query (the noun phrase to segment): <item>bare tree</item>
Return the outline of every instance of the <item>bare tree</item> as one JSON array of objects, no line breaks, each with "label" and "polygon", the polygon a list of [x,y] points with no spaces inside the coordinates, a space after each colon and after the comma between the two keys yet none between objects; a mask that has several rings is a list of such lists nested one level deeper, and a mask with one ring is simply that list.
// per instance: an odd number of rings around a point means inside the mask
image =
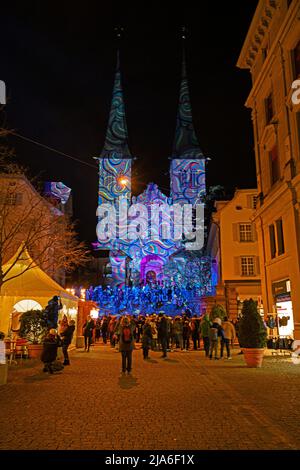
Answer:
[{"label": "bare tree", "polygon": [[[24,174],[24,169],[12,161],[13,153],[3,142],[0,146],[0,291],[3,284],[10,280],[23,274],[37,265],[54,278],[61,272],[70,272],[86,262],[88,258],[88,250],[83,242],[78,242],[74,223],[56,207],[39,194],[30,181]],[[14,266],[26,257],[26,249],[34,261],[22,264],[24,268],[15,273]],[[5,136],[10,132],[0,127],[0,138]],[[11,258],[13,263],[6,265]]]}]

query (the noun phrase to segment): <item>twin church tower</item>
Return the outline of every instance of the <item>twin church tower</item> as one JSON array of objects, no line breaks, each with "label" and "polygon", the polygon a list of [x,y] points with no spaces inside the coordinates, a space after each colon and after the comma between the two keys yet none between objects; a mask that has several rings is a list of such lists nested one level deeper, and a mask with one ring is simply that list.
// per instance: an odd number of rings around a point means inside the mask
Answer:
[{"label": "twin church tower", "polygon": [[[198,204],[205,193],[205,158],[201,150],[194,130],[186,69],[185,58],[183,54],[182,72],[174,142],[170,165],[170,196],[164,195],[154,183],[149,183],[143,193],[135,197],[131,196],[131,170],[134,159],[129,151],[124,101],[122,89],[119,52],[118,52],[116,69],[111,106],[104,146],[100,155],[97,159],[99,164],[99,180],[98,205],[106,203],[115,204],[119,197],[127,198],[129,202],[142,203],[149,207],[151,203],[174,204]],[[94,246],[95,249],[101,249],[110,250],[110,262],[112,270],[112,284],[117,285],[144,283],[165,280],[164,266],[172,254],[181,249],[180,243],[169,240],[153,240],[149,239],[127,240],[111,240],[106,243],[98,241]]]}]

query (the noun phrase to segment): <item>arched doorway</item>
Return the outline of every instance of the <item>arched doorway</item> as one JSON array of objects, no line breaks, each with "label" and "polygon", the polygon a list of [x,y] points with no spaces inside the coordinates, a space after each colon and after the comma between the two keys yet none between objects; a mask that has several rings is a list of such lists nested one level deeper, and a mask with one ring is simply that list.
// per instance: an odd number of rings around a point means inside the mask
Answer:
[{"label": "arched doorway", "polygon": [[156,281],[156,272],[152,270],[148,270],[150,271],[147,271],[146,276],[146,283],[152,283]]},{"label": "arched doorway", "polygon": [[19,331],[20,327],[20,319],[23,313],[30,310],[42,310],[42,306],[36,301],[29,299],[25,299],[20,301],[15,304],[11,313],[10,318],[9,330],[13,332],[13,333],[17,333]]},{"label": "arched doorway", "polygon": [[158,280],[163,280],[163,270],[164,260],[159,256],[154,254],[152,255],[147,255],[141,260],[140,271],[140,281],[144,283],[154,282]]}]

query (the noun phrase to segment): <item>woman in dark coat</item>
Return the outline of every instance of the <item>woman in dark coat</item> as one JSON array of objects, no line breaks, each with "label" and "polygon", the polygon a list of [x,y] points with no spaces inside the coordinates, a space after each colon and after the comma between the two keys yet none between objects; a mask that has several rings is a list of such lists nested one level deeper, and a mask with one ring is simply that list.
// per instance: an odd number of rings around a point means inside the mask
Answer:
[{"label": "woman in dark coat", "polygon": [[89,314],[87,317],[87,319],[85,323],[84,322],[83,328],[85,344],[85,349],[88,353],[89,351],[92,340],[93,334],[93,329],[95,328],[95,324],[93,320]]},{"label": "woman in dark coat", "polygon": [[149,357],[149,350],[151,346],[152,340],[152,333],[151,326],[149,321],[148,319],[143,327],[142,334],[142,341],[143,357],[144,359],[148,359]]},{"label": "woman in dark coat", "polygon": [[53,372],[52,363],[56,360],[58,347],[61,346],[61,342],[59,338],[55,329],[50,329],[49,333],[48,334],[45,338],[43,344],[43,350],[41,356],[41,360],[44,364],[44,367],[43,372],[48,372],[53,375]]},{"label": "woman in dark coat", "polygon": [[60,334],[62,341],[62,349],[64,357],[64,360],[63,365],[70,365],[69,357],[68,352],[68,348],[72,341],[73,336],[75,328],[75,321],[71,320],[68,325],[66,329]]}]

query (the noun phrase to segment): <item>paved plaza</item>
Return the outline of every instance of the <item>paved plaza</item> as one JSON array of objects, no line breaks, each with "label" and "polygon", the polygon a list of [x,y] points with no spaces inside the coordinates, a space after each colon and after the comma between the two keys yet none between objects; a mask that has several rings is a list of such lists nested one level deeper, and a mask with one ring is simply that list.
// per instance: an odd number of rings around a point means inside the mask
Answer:
[{"label": "paved plaza", "polygon": [[0,449],[62,449],[100,449],[115,450],[134,449],[166,450],[187,449],[219,450],[238,449],[300,449],[300,435],[298,425],[300,418],[299,394],[300,382],[300,365],[294,365],[289,358],[266,356],[262,369],[249,369],[244,366],[243,358],[235,349],[232,361],[205,359],[203,351],[176,352],[168,354],[168,359],[162,359],[160,352],[151,352],[151,361],[144,361],[140,349],[133,351],[133,376],[120,376],[120,354],[109,346],[97,345],[88,353],[78,350],[71,353],[71,367],[65,367],[63,372],[49,375],[42,372],[41,362],[30,360],[24,361],[22,365],[10,365],[8,385],[0,387],[1,426],[0,431]]}]

